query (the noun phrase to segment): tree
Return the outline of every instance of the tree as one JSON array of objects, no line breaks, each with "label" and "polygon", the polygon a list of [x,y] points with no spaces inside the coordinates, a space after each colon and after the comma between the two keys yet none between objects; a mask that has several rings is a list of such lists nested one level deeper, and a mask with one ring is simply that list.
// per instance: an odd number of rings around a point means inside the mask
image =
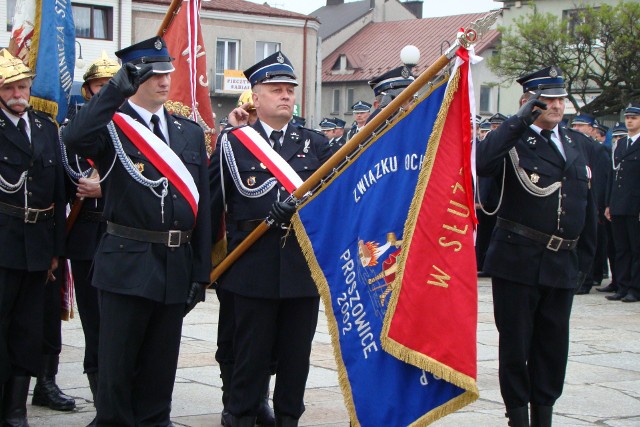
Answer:
[{"label": "tree", "polygon": [[635,1],[622,1],[615,6],[603,5],[597,7],[587,6],[561,18],[551,14],[538,13],[535,8],[532,13],[515,19],[514,25],[508,28],[500,27],[502,38],[496,55],[489,59],[489,65],[494,72],[506,81],[512,81],[522,75],[524,71],[536,70],[551,65],[556,65],[563,70],[570,101],[576,109],[599,116],[619,113],[629,102],[640,98],[640,20],[640,3]]}]

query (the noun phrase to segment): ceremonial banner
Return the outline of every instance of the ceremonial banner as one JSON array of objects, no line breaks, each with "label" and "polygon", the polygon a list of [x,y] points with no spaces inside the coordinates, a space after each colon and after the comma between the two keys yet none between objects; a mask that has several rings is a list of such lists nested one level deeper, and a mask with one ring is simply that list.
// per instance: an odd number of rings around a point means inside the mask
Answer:
[{"label": "ceremonial banner", "polygon": [[450,90],[455,92],[445,116],[439,116],[438,121],[444,120],[444,128],[434,129],[427,152],[435,154],[421,175],[405,229],[405,252],[400,260],[391,298],[385,321],[382,340],[384,349],[397,357],[470,391],[476,388],[477,275],[473,234],[475,225],[471,163],[471,133],[470,118],[469,65],[467,50],[461,49],[457,53],[465,58],[457,58],[458,73],[450,84]]},{"label": "ceremonial banner", "polygon": [[[404,256],[428,258],[413,229],[435,226],[436,219],[417,215],[419,205],[431,212],[431,203],[444,204],[453,199],[457,202],[464,191],[454,185],[461,180],[462,156],[442,155],[447,149],[459,152],[464,144],[469,145],[471,139],[450,138],[451,144],[444,145],[439,137],[445,133],[445,119],[460,112],[448,108],[458,96],[459,73],[455,73],[447,89],[440,84],[398,121],[381,133],[321,190],[300,207],[292,222],[324,303],[339,373],[339,379],[352,424],[368,427],[426,425],[466,405],[479,397],[475,381],[459,381],[459,375],[467,380],[467,372],[460,374],[441,369],[434,374],[399,359],[384,351],[380,340],[384,319],[398,286],[395,279],[403,276]],[[414,325],[405,325],[407,334],[420,334],[422,328],[448,335],[456,335],[460,327],[459,308],[448,304],[446,313],[430,311],[417,294],[413,307],[423,319]],[[424,197],[425,192],[437,179],[439,187],[448,187],[449,193]],[[475,359],[476,349],[474,340],[467,348],[448,349],[449,352],[463,352]],[[470,252],[463,252],[472,259],[460,263],[460,268],[448,273],[456,275],[470,262],[475,263],[471,241]],[[428,250],[442,251],[442,256],[449,256],[445,247],[438,247],[437,242]],[[433,278],[427,275],[416,279],[426,287]],[[477,303],[472,294],[467,291],[468,303],[475,310]],[[433,168],[445,161],[447,167],[436,173]],[[463,118],[470,128],[469,113]],[[468,200],[461,198],[464,207]],[[467,315],[467,307],[460,309]],[[437,201],[433,197],[445,198]]]},{"label": "ceremonial banner", "polygon": [[46,113],[55,119],[58,123],[62,123],[66,116],[70,99],[70,93],[73,82],[75,61],[75,29],[72,13],[71,3],[54,0],[17,0],[9,49],[12,54],[22,60],[36,74],[31,91],[30,103],[35,109]]},{"label": "ceremonial banner", "polygon": [[215,133],[215,122],[209,96],[209,86],[206,62],[206,54],[201,31],[199,11],[200,7],[200,0],[183,0],[176,15],[171,21],[163,36],[171,57],[176,59],[172,62],[176,70],[172,74],[172,81],[168,100],[165,105],[170,112],[179,114],[190,118],[200,124],[205,132],[208,153],[211,154],[215,140],[211,138]]}]

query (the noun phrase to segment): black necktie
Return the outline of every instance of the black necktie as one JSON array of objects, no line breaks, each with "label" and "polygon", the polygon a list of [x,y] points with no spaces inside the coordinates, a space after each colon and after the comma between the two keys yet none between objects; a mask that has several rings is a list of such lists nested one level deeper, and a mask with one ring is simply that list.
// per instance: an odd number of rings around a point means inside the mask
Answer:
[{"label": "black necktie", "polygon": [[30,140],[26,127],[26,122],[24,118],[20,118],[17,124],[17,126],[20,132],[24,137],[30,146]]},{"label": "black necktie", "polygon": [[166,144],[167,142],[161,130],[159,117],[157,115],[153,114],[151,118],[151,122],[153,123],[153,133],[159,138]]},{"label": "black necktie", "polygon": [[277,152],[281,151],[280,150],[281,146],[280,140],[284,132],[282,130],[278,131],[273,131],[271,132],[270,139],[271,140],[273,144],[273,149]]},{"label": "black necktie", "polygon": [[564,159],[564,158],[558,147],[552,139],[553,132],[550,130],[546,129],[541,129],[540,134],[547,140],[549,144],[552,148],[560,157]]},{"label": "black necktie", "polygon": [[626,147],[627,151],[629,148],[633,143],[631,139],[632,138],[627,137],[627,142]]}]

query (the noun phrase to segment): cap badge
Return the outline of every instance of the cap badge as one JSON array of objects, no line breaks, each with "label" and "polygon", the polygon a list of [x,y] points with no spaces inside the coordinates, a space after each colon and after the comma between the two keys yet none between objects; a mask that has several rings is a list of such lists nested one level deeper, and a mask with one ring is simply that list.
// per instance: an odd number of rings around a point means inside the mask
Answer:
[{"label": "cap badge", "polygon": [[156,40],[154,43],[154,48],[157,50],[161,50],[162,48],[162,42],[160,40]]},{"label": "cap badge", "polygon": [[283,64],[284,62],[284,57],[283,57],[281,52],[280,51],[276,59],[278,63]]},{"label": "cap badge", "polygon": [[630,102],[627,108],[632,108],[633,106],[632,102],[631,104]]},{"label": "cap badge", "polygon": [[309,151],[310,143],[310,139],[306,139],[304,143],[303,153],[308,153]]},{"label": "cap badge", "polygon": [[401,74],[403,78],[408,79],[409,77],[409,70],[405,67],[402,68]]},{"label": "cap badge", "polygon": [[556,69],[555,68],[551,68],[550,73],[549,71],[549,76],[553,78],[556,78],[558,75],[558,73]]}]

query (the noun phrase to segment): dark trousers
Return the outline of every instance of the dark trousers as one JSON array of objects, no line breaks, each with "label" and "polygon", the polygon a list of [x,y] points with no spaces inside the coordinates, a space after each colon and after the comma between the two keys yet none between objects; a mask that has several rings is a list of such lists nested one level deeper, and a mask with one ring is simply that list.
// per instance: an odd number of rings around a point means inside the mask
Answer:
[{"label": "dark trousers", "polygon": [[617,285],[615,273],[615,241],[613,237],[612,227],[611,222],[607,220],[605,223],[606,236],[607,242],[607,258],[609,263],[610,271],[611,284],[612,282],[616,287]]},{"label": "dark trousers", "polygon": [[216,293],[219,303],[219,314],[217,336],[217,349],[215,354],[215,358],[219,365],[233,365],[234,361],[233,346],[233,340],[235,328],[234,309],[234,294],[223,289],[216,289]]},{"label": "dark trousers", "polygon": [[61,332],[62,323],[61,318],[62,298],[61,291],[63,286],[65,286],[66,266],[66,260],[60,257],[58,267],[54,272],[55,280],[46,282],[45,289],[43,320],[43,337],[42,354],[46,356],[58,356],[61,352],[62,341]]},{"label": "dark trousers", "polygon": [[167,426],[170,422],[171,401],[177,366],[184,308],[184,304],[166,305],[139,297],[122,295],[99,290],[100,318],[99,347],[99,368],[97,407],[97,426]]},{"label": "dark trousers", "polygon": [[44,304],[45,292],[46,271],[31,272],[0,267],[0,365],[2,369],[0,376],[4,382],[9,376],[37,376],[40,370],[43,338],[43,329],[42,316]]},{"label": "dark trousers", "polygon": [[[475,211],[478,219],[478,223],[476,239],[476,253],[477,267],[478,271],[482,271],[485,257],[491,238],[492,233],[496,223],[497,217],[496,215],[487,215],[479,209]],[[492,212],[495,208],[486,207],[485,210]]]},{"label": "dark trousers", "polygon": [[603,279],[607,255],[607,238],[606,225],[603,223],[598,223],[597,226],[596,252],[595,252],[591,274],[591,281],[585,282],[585,286],[591,287],[592,283],[596,286],[600,286]]},{"label": "dark trousers", "polygon": [[85,340],[85,349],[83,366],[85,373],[93,373],[98,372],[98,358],[99,336],[100,319],[98,301],[98,292],[96,288],[91,285],[92,271],[92,260],[72,260],[71,264],[74,282],[76,300]]},{"label": "dark trousers", "polygon": [[235,360],[229,407],[229,411],[236,416],[256,415],[264,389],[264,385],[270,373],[271,358],[264,355],[273,355],[277,361],[275,390],[273,396],[274,410],[277,415],[286,416],[298,419],[304,411],[303,399],[309,368],[309,361],[312,342],[318,318],[319,297],[279,299],[250,298],[234,294],[236,328],[234,338]]},{"label": "dark trousers", "polygon": [[530,286],[493,276],[492,284],[495,322],[499,333],[499,379],[501,393],[507,410],[525,406],[529,403],[540,406],[552,406],[562,393],[567,363],[569,343],[569,321],[574,293],[574,289],[562,289],[543,286]]},{"label": "dark trousers", "polygon": [[615,241],[616,255],[615,275],[618,286],[618,292],[624,294],[631,292],[637,297],[640,297],[640,223],[638,215],[616,215],[612,217],[612,233]]}]

